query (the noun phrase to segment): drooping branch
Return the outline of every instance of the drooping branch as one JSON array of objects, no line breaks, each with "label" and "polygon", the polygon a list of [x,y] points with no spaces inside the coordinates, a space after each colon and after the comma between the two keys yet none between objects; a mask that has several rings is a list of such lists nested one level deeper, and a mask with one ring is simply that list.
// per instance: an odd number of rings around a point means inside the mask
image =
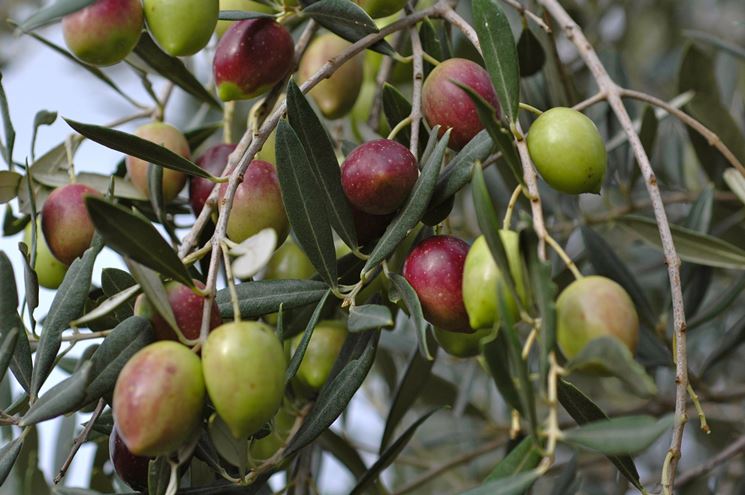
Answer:
[{"label": "drooping branch", "polygon": [[604,93],[615,115],[627,136],[638,165],[645,180],[645,184],[651,201],[663,248],[671,289],[675,338],[676,392],[675,410],[676,418],[671,445],[668,453],[669,467],[661,484],[666,493],[670,493],[674,484],[675,472],[680,455],[683,433],[687,419],[686,411],[688,378],[687,373],[686,328],[683,297],[680,276],[680,260],[675,247],[664,205],[653,169],[639,137],[621,99],[622,91],[611,78],[580,28],[564,9],[557,0],[540,0],[540,3],[559,24],[567,37],[576,47],[581,57],[590,70],[600,90]]}]

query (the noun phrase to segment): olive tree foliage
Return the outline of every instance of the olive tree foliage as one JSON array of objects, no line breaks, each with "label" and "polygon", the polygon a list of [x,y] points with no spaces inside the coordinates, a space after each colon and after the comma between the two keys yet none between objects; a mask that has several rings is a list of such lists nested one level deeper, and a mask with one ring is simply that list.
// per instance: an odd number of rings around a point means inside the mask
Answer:
[{"label": "olive tree foliage", "polygon": [[[220,140],[238,143],[222,175],[210,179],[228,184],[220,209],[216,187],[199,217],[192,216],[183,198],[167,206],[156,192],[145,198],[132,188],[122,163],[112,163],[109,174],[79,174],[76,180],[99,190],[105,197],[87,203],[97,231],[91,248],[69,268],[47,315],[35,314],[39,289],[33,266],[38,234],[26,245],[0,253],[0,371],[4,377],[0,407],[2,493],[127,493],[108,464],[108,437],[112,429],[111,394],[122,364],[149,341],[130,317],[136,293],[162,294],[165,280],[204,281],[207,302],[217,301],[222,319],[260,319],[278,311],[277,332],[285,341],[312,330],[318,319],[346,320],[350,335],[317,397],[303,402],[288,385],[295,420],[281,446],[268,460],[235,466],[224,453],[241,446],[218,444],[205,432],[212,409],[206,405],[203,432],[176,453],[150,461],[148,493],[271,493],[270,477],[288,493],[325,492],[317,475],[332,456],[350,473],[350,493],[570,494],[575,493],[743,493],[744,445],[740,344],[745,340],[743,309],[745,162],[742,8],[738,1],[719,2],[706,13],[698,2],[581,2],[493,0],[410,2],[392,23],[379,27],[349,0],[321,0],[288,7],[269,2],[303,51],[321,26],[354,43],[301,84],[286,79],[260,98],[236,104],[217,102],[212,81],[199,81],[185,64],[161,51],[145,34],[129,60],[153,98],[152,105],[131,100],[104,71],[79,63],[80,77],[96,77],[113,98],[128,100],[133,111],[114,122],[78,122],[75,115],[63,115],[71,127],[69,139],[31,157],[13,146],[12,99],[0,91],[1,141],[0,201],[6,204],[2,235],[11,236],[32,225],[50,191],[75,174],[71,159],[83,139],[192,175],[206,176],[196,165],[115,128],[177,112],[170,97],[175,90],[187,94],[203,122],[185,131],[193,155]],[[518,322],[505,315],[495,336],[481,341],[479,357],[459,360],[439,349],[415,292],[401,275],[403,260],[416,242],[439,232],[471,240],[484,233],[495,261],[509,272],[499,230],[503,225],[519,233],[528,294]],[[263,246],[231,256],[226,236],[231,200],[251,160],[279,125],[276,156],[292,158],[292,167],[277,165],[294,237],[318,273],[308,279],[280,281],[233,277],[239,266],[258,264]],[[380,239],[363,247],[343,227],[351,224],[345,198],[328,182],[339,162],[313,153],[314,147],[329,145],[341,158],[363,140],[387,136],[390,130],[417,155],[422,171],[412,194]],[[552,190],[537,176],[524,140],[537,111],[572,105],[593,119],[605,139],[609,166],[600,195],[569,196]],[[568,362],[556,346],[556,297],[580,274],[598,274],[617,281],[631,296],[642,324],[636,356],[615,345],[595,345]],[[485,130],[457,153],[422,120],[421,86],[434,61],[457,56],[474,59],[487,68],[503,109],[499,119],[485,101],[475,98]],[[322,119],[304,94],[354,55],[375,48],[385,56],[372,75],[371,118]],[[42,48],[75,59],[36,30],[91,3],[79,0],[58,0],[29,19],[17,19],[17,36],[33,36]],[[57,444],[72,446],[52,481],[39,471],[38,423],[64,415]],[[350,400],[364,395],[385,426],[380,438],[350,432]],[[93,474],[87,487],[63,487],[65,474],[83,444],[95,445]],[[101,288],[91,285],[93,263],[104,245],[125,257],[130,270],[103,269]],[[38,394],[54,366],[70,375],[58,385]],[[24,259],[24,286],[17,286],[9,257]],[[331,249],[334,231],[349,253],[338,259]],[[70,347],[93,343],[78,359],[67,356]],[[42,113],[36,126],[55,122],[56,114]],[[259,438],[278,426],[275,421],[253,436]],[[305,347],[298,345],[292,360],[298,364]],[[240,19],[243,13],[223,12],[223,18]],[[154,81],[167,89],[162,93],[152,91]],[[210,57],[210,47],[195,57]]]}]

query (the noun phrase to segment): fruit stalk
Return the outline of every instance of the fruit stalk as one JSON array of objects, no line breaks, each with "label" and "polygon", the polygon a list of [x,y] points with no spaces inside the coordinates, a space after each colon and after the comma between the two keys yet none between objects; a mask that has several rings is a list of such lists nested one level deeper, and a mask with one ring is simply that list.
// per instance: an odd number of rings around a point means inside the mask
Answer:
[{"label": "fruit stalk", "polygon": [[80,447],[86,442],[95,422],[101,415],[106,404],[103,398],[98,401],[96,408],[82,431],[74,440],[71,450],[53,481],[55,485],[59,484],[65,475]]}]

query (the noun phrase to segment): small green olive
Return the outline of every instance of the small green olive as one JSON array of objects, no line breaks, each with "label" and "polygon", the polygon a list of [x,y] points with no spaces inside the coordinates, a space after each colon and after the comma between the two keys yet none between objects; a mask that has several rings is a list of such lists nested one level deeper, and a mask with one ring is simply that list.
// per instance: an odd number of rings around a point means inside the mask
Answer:
[{"label": "small green olive", "polygon": [[584,114],[570,108],[556,107],[545,112],[531,125],[527,139],[527,144],[530,155],[536,167],[545,181],[554,189],[568,194],[599,193],[601,188],[606,170],[607,154],[603,140],[595,124]]},{"label": "small green olive", "polygon": [[557,338],[559,346],[565,356],[570,359],[578,355],[591,340],[601,337],[610,336],[618,339],[634,353],[637,345],[639,334],[639,319],[633,303],[627,292],[618,284],[612,280],[599,276],[590,276],[574,281],[560,295],[556,303],[557,319]]}]

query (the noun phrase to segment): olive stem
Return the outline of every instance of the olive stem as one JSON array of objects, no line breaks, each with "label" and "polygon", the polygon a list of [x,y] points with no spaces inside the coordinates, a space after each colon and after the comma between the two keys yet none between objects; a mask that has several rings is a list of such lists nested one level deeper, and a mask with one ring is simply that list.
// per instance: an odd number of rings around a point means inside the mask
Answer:
[{"label": "olive stem", "polygon": [[402,129],[411,124],[411,116],[407,116],[407,117],[400,121],[391,131],[386,138],[389,140],[395,139],[397,135]]},{"label": "olive stem", "polygon": [[74,440],[71,450],[53,481],[55,485],[59,484],[65,475],[80,447],[86,442],[95,422],[101,415],[106,404],[103,398],[100,398],[95,409],[86,425],[78,436]]},{"label": "olive stem", "polygon": [[673,324],[676,339],[675,348],[676,373],[675,377],[676,389],[675,412],[676,419],[669,451],[665,464],[668,468],[662,475],[663,492],[670,493],[674,485],[677,465],[680,457],[684,430],[687,419],[688,386],[686,336],[686,321],[680,274],[680,259],[676,250],[656,177],[649,159],[622,100],[623,90],[613,81],[581,29],[557,0],[539,0],[539,2],[561,26],[566,36],[576,47],[580,56],[590,70],[600,90],[605,93],[610,106],[627,135],[638,165],[644,178],[648,194],[651,200],[667,266],[672,300]]},{"label": "olive stem", "polygon": [[221,245],[222,249],[224,266],[226,274],[228,289],[229,287],[230,297],[234,315],[233,316],[234,322],[237,323],[241,321],[240,308],[238,296],[235,284],[235,280],[232,271],[231,261],[229,255],[229,247],[223,242]]},{"label": "olive stem", "polygon": [[702,464],[680,474],[675,484],[676,487],[680,487],[702,476],[737,455],[745,451],[745,436],[744,434],[719,453]]},{"label": "olive stem", "polygon": [[578,280],[584,277],[583,276],[572,259],[568,256],[564,249],[561,246],[551,235],[547,233],[545,239],[551,248],[555,251],[570,270],[574,276]]},{"label": "olive stem", "polygon": [[503,230],[510,230],[511,226],[511,222],[514,209],[522,191],[522,186],[518,185],[513,192],[509,201],[505,214],[503,221]]},{"label": "olive stem", "polygon": [[544,112],[537,108],[526,103],[520,102],[519,104],[519,108],[530,112],[534,114],[539,116],[543,114],[543,113]]},{"label": "olive stem", "polygon": [[522,351],[521,356],[523,360],[527,360],[528,357],[533,346],[536,341],[537,334],[538,332],[536,327],[531,329],[531,330],[527,338]]},{"label": "olive stem", "polygon": [[689,394],[696,410],[700,423],[700,427],[703,432],[707,434],[711,434],[711,430],[709,426],[698,396],[692,386],[689,384],[687,388]]}]

